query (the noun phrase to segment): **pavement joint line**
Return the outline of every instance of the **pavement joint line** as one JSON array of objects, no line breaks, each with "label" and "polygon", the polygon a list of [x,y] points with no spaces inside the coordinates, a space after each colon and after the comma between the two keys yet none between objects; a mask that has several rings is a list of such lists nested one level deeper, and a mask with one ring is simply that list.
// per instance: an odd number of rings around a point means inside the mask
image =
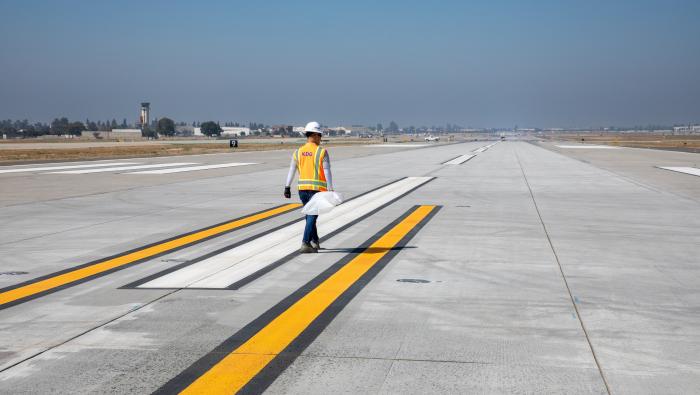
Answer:
[{"label": "pavement joint line", "polygon": [[138,311],[178,291],[176,289],[159,296],[135,308],[131,308],[126,312],[85,330],[69,338],[59,342],[33,354],[24,358],[1,369],[0,368],[0,373],[7,371],[21,364],[37,357],[45,353],[62,346],[95,330],[99,329],[128,315]]},{"label": "pavement joint line", "polygon": [[299,208],[302,204],[294,203],[289,203],[250,214],[163,240],[107,257],[69,268],[4,288],[0,289],[0,310],[73,286],[152,259],[205,241],[286,213]]},{"label": "pavement joint line", "polygon": [[357,356],[339,356],[331,355],[309,354],[305,354],[304,358],[321,358],[336,359],[367,360],[392,361],[407,362],[417,362],[440,363],[470,364],[481,365],[494,365],[494,362],[478,361],[443,360],[437,359],[404,358],[373,357]]},{"label": "pavement joint line", "polygon": [[517,151],[515,151],[515,155],[521,170],[525,183],[527,187],[535,209],[549,245],[555,259],[570,300],[573,307],[576,313],[576,317],[578,320],[581,327],[595,363],[608,395],[611,395],[611,390],[608,382],[596,353],[588,332],[583,320],[576,302],[576,298],[573,294],[563,269],[562,265],[552,241],[547,228],[544,222],[533,192],[524,169]]},{"label": "pavement joint line", "polygon": [[440,206],[422,206],[411,208],[364,243],[362,252],[348,254],[337,262],[245,326],[158,389],[155,393],[167,394],[176,393],[261,393],[303,352],[343,309],[407,244],[418,232],[440,210]]}]

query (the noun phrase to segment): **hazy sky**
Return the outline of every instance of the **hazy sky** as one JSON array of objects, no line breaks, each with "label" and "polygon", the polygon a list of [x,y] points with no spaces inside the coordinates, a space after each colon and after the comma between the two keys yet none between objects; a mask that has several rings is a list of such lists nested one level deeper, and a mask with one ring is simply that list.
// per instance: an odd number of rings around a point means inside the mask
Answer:
[{"label": "hazy sky", "polygon": [[312,119],[328,124],[372,124],[396,120],[401,126],[455,123],[465,126],[550,127],[655,124],[700,121],[700,1],[594,1],[342,1],[55,1],[0,0],[0,118],[23,118],[44,121],[63,115],[76,119],[137,118],[140,100],[151,101],[154,115],[186,121],[222,120],[302,123]]}]

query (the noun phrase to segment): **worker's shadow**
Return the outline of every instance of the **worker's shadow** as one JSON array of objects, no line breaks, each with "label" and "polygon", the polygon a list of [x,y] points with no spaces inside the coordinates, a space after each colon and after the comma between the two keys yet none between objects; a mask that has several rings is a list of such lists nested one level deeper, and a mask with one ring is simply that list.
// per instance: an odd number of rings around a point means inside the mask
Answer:
[{"label": "worker's shadow", "polygon": [[412,249],[418,247],[412,246],[403,246],[401,247],[383,248],[379,247],[361,248],[362,247],[350,248],[332,248],[326,249],[322,248],[318,250],[318,253],[346,253],[351,254],[368,253],[372,254],[381,253],[385,253],[391,251],[399,251],[405,249]]}]

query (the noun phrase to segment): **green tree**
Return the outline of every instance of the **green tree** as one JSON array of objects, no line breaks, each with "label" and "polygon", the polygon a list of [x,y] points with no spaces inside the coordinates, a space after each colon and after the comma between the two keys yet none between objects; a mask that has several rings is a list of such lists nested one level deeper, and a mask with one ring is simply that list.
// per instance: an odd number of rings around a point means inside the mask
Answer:
[{"label": "green tree", "polygon": [[156,129],[159,134],[167,136],[173,136],[176,130],[174,121],[169,118],[165,117],[160,119],[159,118]]},{"label": "green tree", "polygon": [[221,135],[222,131],[221,127],[215,122],[211,121],[206,121],[208,122],[204,122],[200,125],[202,134],[206,135],[207,136],[217,136]]},{"label": "green tree", "polygon": [[158,137],[158,133],[150,128],[148,125],[143,125],[142,131],[142,137],[145,137],[151,139],[157,139]]},{"label": "green tree", "polygon": [[58,135],[63,135],[68,133],[69,124],[70,124],[69,120],[65,117],[63,117],[59,119],[58,118],[54,119],[51,124],[51,134]]},{"label": "green tree", "polygon": [[74,122],[70,122],[67,128],[67,133],[76,136],[81,136],[83,131],[87,130],[86,129],[83,123],[78,121]]}]

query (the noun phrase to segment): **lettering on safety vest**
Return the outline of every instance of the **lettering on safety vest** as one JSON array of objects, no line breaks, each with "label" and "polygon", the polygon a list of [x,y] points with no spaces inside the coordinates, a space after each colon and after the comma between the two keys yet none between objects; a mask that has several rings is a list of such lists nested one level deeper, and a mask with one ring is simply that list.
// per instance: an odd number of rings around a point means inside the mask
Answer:
[{"label": "lettering on safety vest", "polygon": [[298,189],[301,190],[327,191],[327,184],[325,174],[323,170],[322,163],[326,154],[326,150],[313,143],[307,143],[296,151],[294,155],[299,173]]}]

